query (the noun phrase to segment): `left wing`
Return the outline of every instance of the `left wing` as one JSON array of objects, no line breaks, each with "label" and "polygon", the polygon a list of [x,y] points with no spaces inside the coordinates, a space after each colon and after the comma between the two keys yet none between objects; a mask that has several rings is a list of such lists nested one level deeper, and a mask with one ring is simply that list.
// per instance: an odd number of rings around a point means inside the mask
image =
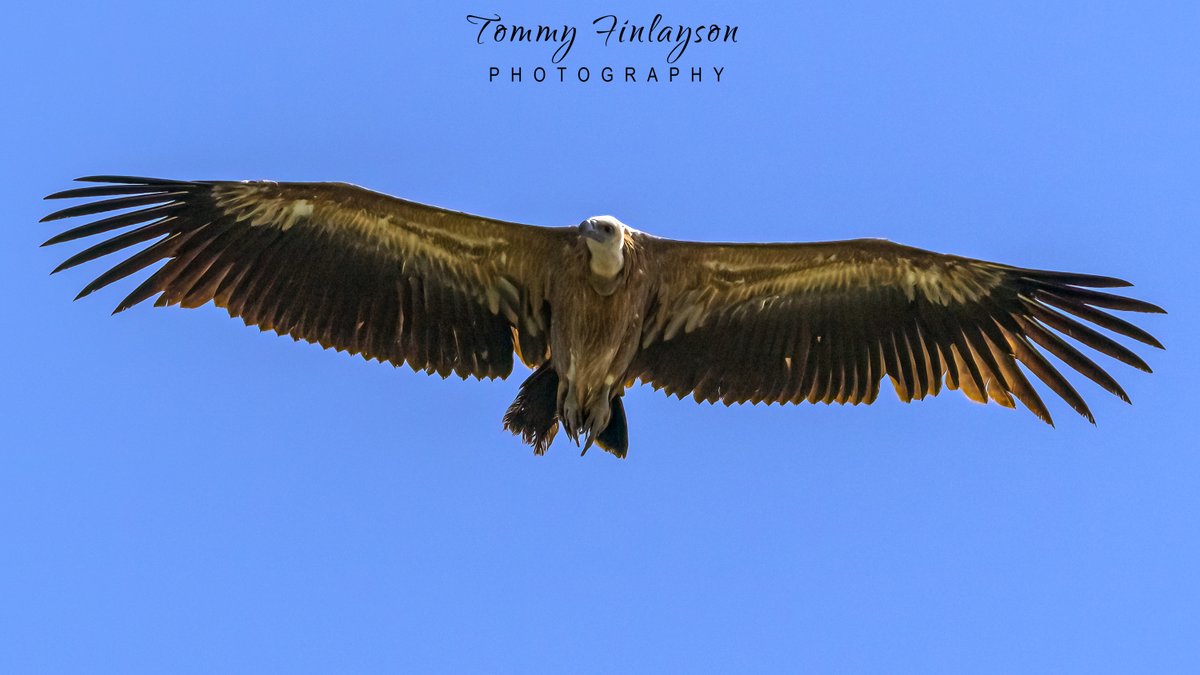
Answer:
[{"label": "left wing", "polygon": [[1095,422],[1085,402],[1056,368],[1035,348],[1036,344],[1125,401],[1129,397],[1109,374],[1053,331],[1058,331],[1087,346],[1149,373],[1149,367],[1133,352],[1078,320],[1084,320],[1157,348],[1162,345],[1145,331],[1098,308],[1163,313],[1156,305],[1091,289],[1130,285],[1115,278],[1025,269],[936,253],[877,240],[800,244],[708,244],[645,237],[645,246],[661,272],[661,283],[647,313],[641,349],[630,375],[680,397],[690,393],[697,401],[871,403],[877,396],[881,379],[887,375],[904,402],[938,394],[943,382],[974,400],[1014,407],[1014,396],[1045,422],[1053,424],[1048,410],[1017,365],[1018,361],[1088,420]]},{"label": "left wing", "polygon": [[79,179],[107,184],[57,192],[48,199],[112,197],[80,204],[52,213],[43,221],[105,213],[105,217],[62,233],[45,243],[53,244],[101,234],[109,237],[66,260],[55,272],[148,242],[153,242],[123,259],[84,288],[80,297],[157,263],[165,263],[116,307],[118,312],[158,295],[157,305],[200,306],[210,301],[246,322],[281,334],[444,376],[506,377],[512,370],[514,346],[525,361],[534,365],[548,357],[547,260],[556,260],[571,241],[570,228],[541,228],[475,216],[398,199],[348,184],[202,181],[105,176]]}]

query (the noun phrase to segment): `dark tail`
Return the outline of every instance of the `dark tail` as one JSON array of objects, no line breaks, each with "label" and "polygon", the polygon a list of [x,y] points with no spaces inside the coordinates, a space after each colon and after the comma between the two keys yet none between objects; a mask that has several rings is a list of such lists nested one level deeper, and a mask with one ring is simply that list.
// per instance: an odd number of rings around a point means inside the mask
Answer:
[{"label": "dark tail", "polygon": [[624,396],[615,396],[611,402],[611,414],[609,424],[596,438],[598,446],[620,458],[625,458],[628,450],[628,433],[626,417],[622,401]]},{"label": "dark tail", "polygon": [[522,383],[516,398],[504,415],[504,427],[515,435],[519,435],[525,443],[532,445],[536,454],[543,455],[551,444],[559,426],[557,411],[557,391],[559,379],[557,373],[548,363],[544,363],[535,370],[533,374]]}]

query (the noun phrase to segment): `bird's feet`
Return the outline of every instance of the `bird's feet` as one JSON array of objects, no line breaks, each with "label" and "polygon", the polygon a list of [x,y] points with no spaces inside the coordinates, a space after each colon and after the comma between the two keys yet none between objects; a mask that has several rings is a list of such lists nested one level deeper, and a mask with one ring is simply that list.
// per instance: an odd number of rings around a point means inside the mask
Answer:
[{"label": "bird's feet", "polygon": [[564,430],[568,437],[579,447],[581,436],[584,441],[581,454],[586,453],[593,443],[595,438],[607,427],[611,417],[611,409],[608,401],[602,398],[595,404],[586,408],[580,406],[573,392],[568,394],[564,402],[562,417]]}]

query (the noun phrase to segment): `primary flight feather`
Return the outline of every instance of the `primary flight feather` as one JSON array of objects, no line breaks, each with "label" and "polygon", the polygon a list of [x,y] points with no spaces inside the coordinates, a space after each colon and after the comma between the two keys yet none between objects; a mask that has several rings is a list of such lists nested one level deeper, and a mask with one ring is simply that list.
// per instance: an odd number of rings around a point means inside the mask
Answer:
[{"label": "primary flight feather", "polygon": [[93,185],[51,194],[46,199],[103,198],[56,211],[43,221],[120,211],[61,233],[45,244],[112,235],[63,262],[55,272],[151,241],[85,286],[78,298],[165,260],[119,304],[116,312],[157,296],[156,305],[200,306],[210,301],[251,325],[371,358],[446,376],[504,378],[512,372],[514,354],[533,369],[504,418],[505,427],[543,454],[560,428],[572,439],[625,457],[629,438],[621,396],[637,380],[696,401],[871,403],[886,376],[904,402],[956,388],[973,400],[1015,407],[1014,398],[1049,424],[1052,416],[1018,363],[1089,421],[1095,421],[1083,398],[1042,353],[1042,349],[1125,401],[1130,400],[1115,379],[1062,336],[1139,369],[1150,370],[1141,357],[1087,323],[1160,349],[1151,334],[1104,310],[1163,313],[1156,305],[1096,289],[1130,286],[1118,278],[1020,268],[926,251],[879,240],[784,244],[699,243],[661,239],[629,228],[611,216],[592,217],[573,227],[547,228],[506,222],[423,205],[340,183],[184,181],[118,176],[78,178]]}]

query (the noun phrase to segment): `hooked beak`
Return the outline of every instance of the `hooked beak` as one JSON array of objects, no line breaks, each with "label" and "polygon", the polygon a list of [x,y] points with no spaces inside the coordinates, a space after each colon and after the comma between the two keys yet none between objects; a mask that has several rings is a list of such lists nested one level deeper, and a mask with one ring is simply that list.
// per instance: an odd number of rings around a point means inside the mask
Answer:
[{"label": "hooked beak", "polygon": [[605,238],[598,230],[594,224],[590,222],[583,222],[580,227],[580,232],[581,236],[594,240],[598,242],[603,242]]}]

